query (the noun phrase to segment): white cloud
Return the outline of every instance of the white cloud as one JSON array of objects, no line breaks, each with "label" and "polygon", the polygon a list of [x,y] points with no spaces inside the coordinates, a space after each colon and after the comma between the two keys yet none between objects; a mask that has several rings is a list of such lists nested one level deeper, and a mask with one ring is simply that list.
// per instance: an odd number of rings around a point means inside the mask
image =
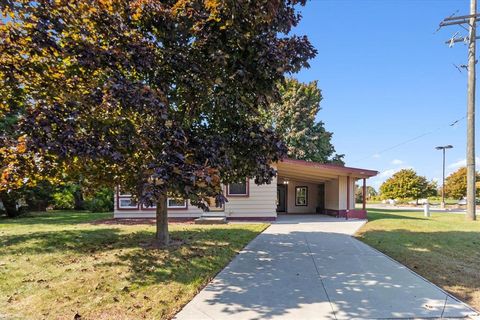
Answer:
[{"label": "white cloud", "polygon": [[377,154],[373,154],[372,157],[376,159],[380,158],[381,157],[380,154],[376,153]]},{"label": "white cloud", "polygon": [[404,163],[403,161],[398,159],[393,159],[395,160],[392,160],[391,164],[396,165],[400,165]]},{"label": "white cloud", "polygon": [[[448,168],[451,169],[455,170],[466,166],[466,159],[459,159],[459,160],[455,162],[448,165]],[[478,157],[476,157],[476,164],[478,170],[480,159],[479,157]]]},{"label": "white cloud", "polygon": [[453,169],[458,169],[458,168],[466,166],[466,159],[461,159],[463,160],[459,160],[453,163],[448,165],[448,168]]},{"label": "white cloud", "polygon": [[397,172],[403,169],[412,169],[414,168],[410,166],[406,166],[406,167],[393,168],[382,171],[379,175],[379,177],[384,178],[386,178],[385,179],[390,177]]}]

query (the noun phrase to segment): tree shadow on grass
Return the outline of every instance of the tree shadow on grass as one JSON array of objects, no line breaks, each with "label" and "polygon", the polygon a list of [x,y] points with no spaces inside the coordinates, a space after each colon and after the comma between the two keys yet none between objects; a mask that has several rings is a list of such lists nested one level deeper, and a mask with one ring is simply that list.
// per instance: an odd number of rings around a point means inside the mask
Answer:
[{"label": "tree shadow on grass", "polygon": [[415,232],[403,229],[396,229],[387,231],[369,230],[361,235],[360,239],[398,261],[438,285],[446,288],[462,287],[458,290],[450,292],[463,300],[471,303],[475,302],[475,306],[480,309],[480,264],[480,231],[447,231]]},{"label": "tree shadow on grass", "polygon": [[9,218],[0,216],[0,225],[11,225],[13,226],[20,225],[70,225],[86,223],[94,220],[110,218],[113,216],[113,213],[95,213],[84,211],[49,211],[47,212],[32,212],[13,218]]},{"label": "tree shadow on grass", "polygon": [[227,263],[244,246],[257,235],[256,231],[239,227],[219,228],[193,227],[183,230],[174,230],[170,232],[172,239],[178,239],[184,243],[180,246],[173,246],[162,249],[151,249],[142,247],[142,243],[146,243],[152,240],[156,234],[152,231],[123,232],[118,228],[102,228],[91,230],[80,229],[76,230],[41,231],[15,235],[8,235],[0,237],[0,257],[21,254],[28,254],[33,255],[47,253],[73,253],[86,256],[111,251],[115,251],[116,260],[106,262],[101,260],[95,263],[95,267],[104,267],[127,266],[129,271],[129,281],[139,286],[175,281],[183,283],[191,283],[195,281],[207,281]]}]

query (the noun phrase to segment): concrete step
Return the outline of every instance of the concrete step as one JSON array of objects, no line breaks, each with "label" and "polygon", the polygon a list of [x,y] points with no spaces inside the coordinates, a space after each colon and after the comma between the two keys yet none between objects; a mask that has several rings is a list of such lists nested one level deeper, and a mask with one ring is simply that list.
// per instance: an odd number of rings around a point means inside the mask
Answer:
[{"label": "concrete step", "polygon": [[226,217],[213,217],[203,216],[194,220],[195,224],[226,224],[227,222]]}]

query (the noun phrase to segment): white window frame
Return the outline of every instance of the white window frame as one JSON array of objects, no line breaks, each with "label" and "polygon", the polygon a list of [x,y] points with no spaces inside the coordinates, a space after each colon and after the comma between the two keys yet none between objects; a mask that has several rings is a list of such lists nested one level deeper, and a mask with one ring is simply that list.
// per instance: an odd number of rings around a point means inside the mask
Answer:
[{"label": "white window frame", "polygon": [[[296,186],[295,189],[295,206],[308,206],[308,186]],[[305,191],[305,193],[303,197],[302,195],[302,199],[304,196],[305,199],[305,204],[299,204],[298,200],[299,198],[297,191],[300,189],[304,189]]]},{"label": "white window frame", "polygon": [[[228,184],[227,187],[227,196],[236,197],[248,197],[249,195],[249,182],[247,178],[243,183],[245,184],[245,193],[231,193],[231,189],[230,187],[232,183]],[[237,183],[235,184],[239,184],[241,183]]]},{"label": "white window frame", "polygon": [[[167,198],[167,209],[186,209],[188,208],[188,204],[186,199],[176,198]],[[184,200],[183,205],[179,206],[177,205],[173,205],[175,206],[170,205],[170,200]]]},{"label": "white window frame", "polygon": [[119,196],[118,203],[118,208],[121,209],[137,209],[139,208],[138,203],[135,205],[122,205],[122,201],[128,200],[128,201],[132,202],[132,198],[130,197],[124,197],[120,198]]}]

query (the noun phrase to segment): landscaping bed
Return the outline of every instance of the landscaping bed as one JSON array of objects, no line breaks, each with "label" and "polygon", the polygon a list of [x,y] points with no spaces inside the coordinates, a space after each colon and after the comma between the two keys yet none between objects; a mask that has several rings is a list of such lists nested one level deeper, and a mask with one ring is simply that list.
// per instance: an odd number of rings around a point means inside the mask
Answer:
[{"label": "landscaping bed", "polygon": [[145,249],[141,245],[154,237],[154,226],[142,224],[115,224],[93,223],[98,220],[110,221],[111,214],[75,212],[54,212],[13,219],[0,219],[0,318],[37,319],[123,319],[155,318],[160,319],[169,319],[185,304],[249,242],[266,228],[268,224],[238,224],[214,226],[183,224],[171,224],[171,239],[183,241],[184,245],[163,249]]}]

